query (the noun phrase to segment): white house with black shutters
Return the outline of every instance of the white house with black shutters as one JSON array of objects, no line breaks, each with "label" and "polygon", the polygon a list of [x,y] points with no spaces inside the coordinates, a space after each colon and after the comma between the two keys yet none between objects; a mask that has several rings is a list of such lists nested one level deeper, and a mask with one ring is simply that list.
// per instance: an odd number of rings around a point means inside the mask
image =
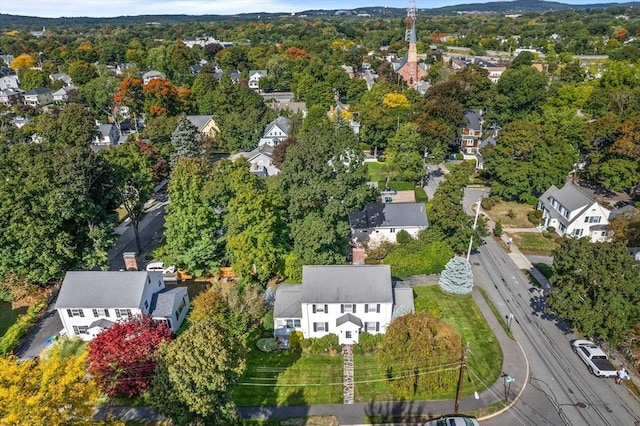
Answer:
[{"label": "white house with black shutters", "polygon": [[90,341],[102,331],[119,321],[125,321],[134,316],[149,315],[156,321],[164,323],[172,331],[176,332],[184,320],[190,305],[187,289],[183,287],[166,288],[161,272],[135,271],[70,271],[66,273],[55,307],[64,327],[63,332],[70,337],[76,336],[85,341]]},{"label": "white house with black shutters", "polygon": [[292,331],[302,331],[304,338],[319,338],[331,333],[338,335],[340,344],[352,344],[358,342],[359,334],[364,331],[374,334],[384,333],[392,318],[414,311],[413,293],[410,287],[392,283],[389,265],[330,265],[326,266],[303,266],[302,284],[281,284],[276,292],[274,312],[274,329],[277,337],[286,338]]}]

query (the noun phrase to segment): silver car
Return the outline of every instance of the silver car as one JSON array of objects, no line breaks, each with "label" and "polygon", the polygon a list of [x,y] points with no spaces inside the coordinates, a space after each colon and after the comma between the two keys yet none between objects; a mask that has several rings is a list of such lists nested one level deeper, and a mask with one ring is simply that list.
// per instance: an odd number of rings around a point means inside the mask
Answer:
[{"label": "silver car", "polygon": [[442,417],[438,419],[431,420],[425,423],[424,422],[424,426],[479,426],[479,423],[477,419],[473,417],[459,416],[448,416],[446,417]]}]

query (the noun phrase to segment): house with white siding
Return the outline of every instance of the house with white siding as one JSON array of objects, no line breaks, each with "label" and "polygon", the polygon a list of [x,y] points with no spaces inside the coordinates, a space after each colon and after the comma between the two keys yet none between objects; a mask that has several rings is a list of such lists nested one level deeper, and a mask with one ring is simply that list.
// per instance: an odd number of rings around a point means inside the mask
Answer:
[{"label": "house with white siding", "polygon": [[277,119],[269,123],[266,127],[263,135],[258,144],[259,146],[267,144],[273,147],[277,146],[281,142],[285,140],[288,136],[290,132],[291,121],[287,118],[280,115]]},{"label": "house with white siding", "polygon": [[102,331],[115,323],[140,315],[150,315],[155,321],[164,323],[172,331],[176,332],[184,320],[191,304],[185,287],[166,288],[161,272],[135,271],[68,271],[65,276],[55,306],[63,325],[63,333],[70,337],[76,337],[89,342]]},{"label": "house with white siding", "polygon": [[291,332],[300,330],[305,338],[317,338],[336,333],[340,344],[357,344],[361,332],[376,334],[384,333],[393,318],[414,311],[413,290],[408,286],[392,282],[389,265],[303,265],[302,284],[281,284],[276,291],[274,311],[274,332],[276,337],[286,340]]},{"label": "house with white siding", "polygon": [[373,247],[384,241],[396,242],[397,234],[400,230],[404,230],[416,239],[420,230],[428,228],[428,220],[424,203],[373,203],[367,205],[361,210],[353,212],[349,215],[349,222],[351,230],[351,239],[358,244],[363,244]]},{"label": "house with white siding", "polygon": [[542,226],[546,228],[553,227],[560,236],[567,235],[578,238],[587,237],[593,242],[609,241],[608,232],[609,217],[611,212],[574,185],[567,183],[560,189],[553,185],[539,198],[537,209],[542,211]]}]

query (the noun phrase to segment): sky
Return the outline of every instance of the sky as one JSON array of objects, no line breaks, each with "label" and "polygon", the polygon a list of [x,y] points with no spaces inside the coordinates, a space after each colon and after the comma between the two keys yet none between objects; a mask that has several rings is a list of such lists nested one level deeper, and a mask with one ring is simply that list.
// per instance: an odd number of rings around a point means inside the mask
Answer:
[{"label": "sky", "polygon": [[[324,9],[328,10],[343,9],[347,6],[351,9],[360,7],[383,6],[402,8],[406,8],[410,0],[352,0],[348,2],[337,0],[194,0],[65,0],[61,1],[41,0],[2,0],[0,7],[0,13],[29,16],[48,17],[106,17],[154,14],[160,15],[169,14],[176,14],[199,15],[210,14],[231,15],[239,13],[260,12],[284,12],[289,13],[312,9]],[[424,1],[416,0],[417,8],[432,8],[467,3],[483,3],[487,1],[467,0],[434,0]],[[607,3],[607,0],[555,0],[563,3],[574,4]]]}]

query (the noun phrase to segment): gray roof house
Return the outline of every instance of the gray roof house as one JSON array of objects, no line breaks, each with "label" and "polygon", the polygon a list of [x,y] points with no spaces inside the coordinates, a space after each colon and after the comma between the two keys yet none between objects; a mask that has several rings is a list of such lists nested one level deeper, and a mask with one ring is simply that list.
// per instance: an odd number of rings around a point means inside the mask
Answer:
[{"label": "gray roof house", "polygon": [[266,144],[270,145],[273,147],[277,146],[278,144],[288,137],[290,129],[291,121],[287,117],[279,116],[274,120],[267,125],[265,129],[264,133],[258,144],[259,146]]},{"label": "gray roof house", "polygon": [[250,165],[250,171],[259,176],[271,176],[279,174],[280,170],[273,164],[273,152],[274,148],[267,144],[259,146],[250,152],[241,152],[234,154],[229,157],[230,161],[235,161],[241,158],[246,158]]},{"label": "gray roof house", "polygon": [[104,329],[119,321],[125,321],[134,316],[149,315],[156,321],[162,322],[175,332],[183,322],[189,307],[189,299],[186,287],[166,288],[161,272],[135,271],[68,271],[65,276],[62,286],[55,304],[56,309],[64,327],[62,333],[70,337],[77,336],[83,340],[91,340]]},{"label": "gray roof house", "polygon": [[267,75],[267,71],[265,70],[250,70],[248,74],[248,87],[255,90],[259,90],[259,81],[262,77],[266,77]]},{"label": "gray roof house", "polygon": [[568,182],[560,189],[553,185],[539,197],[537,209],[543,211],[542,224],[544,228],[553,227],[559,235],[567,235],[578,238],[588,237],[593,241],[609,241],[608,232],[609,217],[611,212],[577,187]]},{"label": "gray roof house", "polygon": [[373,334],[384,333],[392,318],[414,311],[413,293],[411,288],[397,283],[392,283],[389,265],[303,265],[302,284],[281,284],[276,292],[274,311],[274,328],[276,336],[286,340],[291,331],[300,331],[305,338],[316,338],[332,333],[337,335],[341,344],[358,343],[359,334],[366,331]]},{"label": "gray roof house", "polygon": [[428,220],[424,203],[375,203],[366,205],[364,209],[353,212],[349,215],[349,222],[351,230],[351,238],[354,243],[366,245],[372,247],[385,240],[395,242],[399,230],[406,230],[413,238],[417,237],[420,230],[428,228]]}]

